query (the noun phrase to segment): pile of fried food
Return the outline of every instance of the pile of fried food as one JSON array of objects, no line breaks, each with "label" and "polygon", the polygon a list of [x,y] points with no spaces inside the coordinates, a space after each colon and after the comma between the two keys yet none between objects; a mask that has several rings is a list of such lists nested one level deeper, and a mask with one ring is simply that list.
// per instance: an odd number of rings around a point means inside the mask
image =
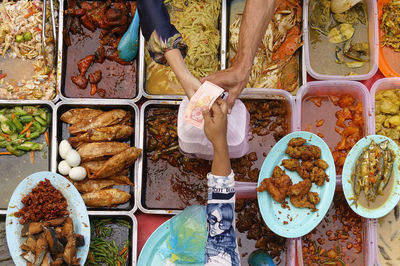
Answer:
[{"label": "pile of fried food", "polygon": [[127,111],[120,109],[113,109],[109,111],[103,111],[98,109],[84,108],[74,108],[64,113],[60,118],[65,123],[71,124],[68,129],[69,133],[77,136],[68,139],[71,145],[76,148],[81,158],[81,166],[85,168],[89,177],[81,181],[71,181],[82,195],[83,200],[87,206],[96,207],[107,207],[124,203],[128,201],[131,197],[130,193],[111,187],[115,185],[133,185],[128,177],[129,169],[140,155],[142,150],[120,141],[129,139],[135,130],[131,126],[131,114]]},{"label": "pile of fried food", "polygon": [[86,56],[78,62],[79,75],[70,77],[72,81],[80,89],[85,89],[90,82],[91,95],[99,94],[100,96],[104,97],[106,93],[104,89],[98,89],[97,85],[100,81],[103,73],[99,70],[86,76],[86,72],[93,63],[97,63],[102,64],[107,59],[123,65],[132,65],[133,61],[126,62],[119,58],[117,48],[121,38],[128,28],[132,20],[136,10],[136,2],[127,2],[120,0],[114,1],[112,4],[111,0],[104,1],[82,2],[75,0],[68,0],[68,8],[65,12],[67,18],[66,27],[63,31],[64,41],[67,46],[71,45],[69,33],[86,36],[82,29],[82,25],[93,33],[97,28],[102,29],[99,38],[100,45],[94,54]]},{"label": "pile of fried food", "polygon": [[383,10],[383,15],[382,13],[380,28],[383,30],[384,34],[382,42],[384,46],[392,47],[396,52],[400,52],[400,12],[399,5],[398,1],[392,0],[384,5]]},{"label": "pile of fried food", "polygon": [[20,247],[24,252],[20,255],[27,261],[27,265],[50,265],[54,266],[63,265],[80,265],[80,259],[76,259],[76,248],[84,245],[85,241],[83,235],[75,234],[73,220],[68,216],[67,201],[60,191],[53,187],[49,180],[46,179],[38,184],[31,192],[22,199],[24,206],[21,210],[15,213],[15,217],[22,217],[19,222],[24,225],[21,233],[22,237],[28,237]]},{"label": "pile of fried food", "polygon": [[[328,38],[330,43],[338,44],[343,43],[342,47],[336,46],[335,53],[335,62],[338,64],[342,64],[349,68],[358,68],[363,66],[365,62],[369,62],[369,46],[368,42],[364,42],[352,43],[352,39],[355,32],[355,26],[360,22],[365,26],[367,23],[366,5],[364,0],[361,1],[353,6],[349,4],[350,9],[342,8],[338,11],[331,8],[334,4],[334,0],[311,0],[309,10],[309,27],[322,37]],[[345,57],[352,61],[345,61],[341,54]],[[330,19],[332,15],[334,19]]]},{"label": "pile of fried food", "polygon": [[365,147],[362,153],[356,161],[352,175],[352,181],[355,205],[356,204],[361,191],[364,191],[367,201],[375,201],[377,195],[383,195],[383,191],[391,178],[395,156],[393,151],[388,148],[389,141],[387,140],[377,144],[372,140],[369,146]]},{"label": "pile of fried food", "polygon": [[314,145],[306,145],[306,139],[299,137],[290,140],[286,152],[291,158],[282,160],[282,164],[288,171],[295,171],[305,180],[293,185],[289,176],[278,165],[274,169],[271,178],[265,178],[257,189],[258,193],[267,190],[273,199],[280,203],[284,203],[286,197],[289,196],[291,202],[295,207],[302,208],[310,208],[313,212],[317,210],[315,206],[320,200],[318,193],[310,191],[313,182],[320,187],[325,183],[325,180],[329,181],[328,177],[325,172],[329,165],[321,158],[321,152],[320,148]]},{"label": "pile of fried food", "polygon": [[[249,88],[272,88],[283,89],[293,93],[299,86],[298,75],[299,71],[298,56],[296,52],[303,44],[301,40],[302,34],[301,28],[302,16],[302,8],[299,1],[285,0],[277,1],[277,6],[271,21],[268,26],[260,47],[257,52],[247,86]],[[230,47],[229,58],[231,63],[235,63],[239,41],[239,33],[242,17],[240,16],[230,25]]]}]

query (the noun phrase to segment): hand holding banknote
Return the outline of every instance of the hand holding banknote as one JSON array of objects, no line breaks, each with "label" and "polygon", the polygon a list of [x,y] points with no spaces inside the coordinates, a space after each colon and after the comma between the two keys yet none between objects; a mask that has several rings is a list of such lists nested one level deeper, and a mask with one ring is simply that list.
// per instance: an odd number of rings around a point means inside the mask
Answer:
[{"label": "hand holding banknote", "polygon": [[204,108],[209,110],[215,101],[224,91],[224,90],[216,85],[206,81],[200,87],[196,92],[191,98],[189,103],[185,111],[183,119],[184,121],[189,123],[198,128],[203,128],[204,122],[203,115],[202,113]]},{"label": "hand holding banknote", "polygon": [[227,146],[227,120],[228,106],[225,100],[218,98],[212,106],[211,110],[207,109],[203,110],[204,124],[204,131],[206,136],[210,141],[214,147],[221,145]]}]

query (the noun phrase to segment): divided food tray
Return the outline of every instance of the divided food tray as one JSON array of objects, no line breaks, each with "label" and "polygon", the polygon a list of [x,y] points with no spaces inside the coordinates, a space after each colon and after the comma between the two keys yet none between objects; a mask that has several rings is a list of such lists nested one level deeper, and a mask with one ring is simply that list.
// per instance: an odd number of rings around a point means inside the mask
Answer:
[{"label": "divided food tray", "polygon": [[39,138],[31,140],[34,142],[41,143],[45,145],[43,150],[34,152],[34,162],[32,165],[30,158],[30,151],[20,157],[13,156],[1,156],[0,161],[0,169],[1,173],[0,184],[0,195],[3,195],[0,199],[0,214],[5,213],[12,194],[19,183],[26,177],[36,172],[43,171],[49,171],[53,168],[52,155],[54,148],[55,138],[54,121],[55,121],[53,112],[55,105],[50,101],[17,100],[0,100],[0,109],[6,107],[11,108],[17,106],[38,106],[47,108],[51,115],[52,121],[48,128],[49,144],[48,146],[46,143],[45,137],[43,133]]},{"label": "divided food tray", "polygon": [[[219,58],[220,70],[226,69],[228,65],[229,39],[229,16],[230,8],[234,0],[222,0],[221,12],[220,25],[220,31],[221,37]],[[150,99],[181,100],[185,95],[163,94],[152,94],[147,92],[146,85],[147,73],[146,75],[145,50],[147,48],[145,44],[146,42],[141,32],[140,34],[140,43],[138,55],[139,55],[139,78],[138,76],[140,94],[144,96],[145,98]],[[299,62],[299,86],[305,84],[307,79],[307,73],[305,65],[305,55],[304,44],[300,50],[299,48],[298,64]],[[244,90],[241,95],[245,96],[248,93]]]},{"label": "divided food tray", "polygon": [[[67,18],[63,11],[68,9],[68,0],[59,0],[60,8],[60,21],[62,21],[59,26],[58,39],[58,73],[57,71],[58,89],[59,93],[62,100],[66,100],[68,99],[73,100],[80,99],[79,97],[75,97],[71,96],[66,92],[67,85],[76,86],[69,80],[74,72],[78,73],[77,70],[76,62],[70,62],[69,59],[75,58],[75,55],[71,57],[72,56],[68,54],[68,50],[72,48],[65,45],[63,34],[63,30],[66,26]],[[128,98],[124,98],[110,97],[100,98],[97,94],[94,96],[87,96],[91,99],[117,99],[130,100],[136,103],[141,97],[141,90],[139,89],[141,82],[140,75],[141,63],[142,61],[138,50],[138,53],[135,59],[133,65],[135,69],[135,83],[131,87],[126,83],[123,87],[124,90],[134,89],[135,91],[132,97]],[[68,76],[66,75],[68,66],[76,69]],[[86,40],[86,45],[81,47],[91,46],[95,44]],[[86,92],[90,92],[90,85],[88,85],[85,90]],[[116,72],[109,71],[108,75],[115,75]],[[141,38],[139,41],[139,47],[143,46]],[[103,72],[103,76],[102,80],[107,78]],[[83,55],[82,53],[81,57],[83,58],[90,53]],[[107,87],[102,88],[107,91]],[[77,58],[78,61],[82,58]],[[88,71],[89,73],[91,68],[90,67]],[[80,38],[79,43],[82,41]],[[107,63],[108,59],[104,62]],[[123,71],[128,72],[126,69]],[[99,45],[97,42],[95,45]],[[76,47],[74,50],[78,50]],[[109,66],[103,68],[109,68]],[[70,36],[72,37],[72,33]],[[99,84],[101,85],[101,81]]]},{"label": "divided food tray", "polygon": [[[58,142],[71,136],[68,131],[68,125],[59,119],[62,114],[66,111],[73,108],[83,108],[87,107],[92,108],[97,108],[102,110],[121,109],[129,111],[132,115],[131,125],[134,129],[134,133],[127,142],[132,146],[139,147],[139,109],[135,104],[128,100],[123,100],[113,101],[107,100],[85,99],[86,100],[64,100],[60,102],[55,106],[53,116],[57,118],[53,122],[53,126],[56,130],[55,137],[55,143],[52,154],[52,171],[57,173],[57,166],[60,159],[58,155]],[[121,186],[120,189],[129,192],[132,196],[129,202],[124,204],[119,205],[115,207],[106,208],[108,207],[98,208],[94,209],[94,211],[105,211],[112,212],[124,210],[134,213],[137,209],[136,190],[135,188],[126,186]],[[130,169],[129,177],[136,187],[137,185],[137,180],[140,157]]]},{"label": "divided food tray", "polygon": [[[136,265],[137,257],[137,235],[138,227],[136,217],[130,212],[121,212],[117,214],[110,213],[106,212],[99,212],[93,213],[89,210],[89,219],[92,220],[93,218],[104,219],[113,219],[113,229],[117,228],[118,233],[117,237],[111,239],[115,240],[117,245],[124,242],[128,240],[130,241],[129,253],[128,254],[127,265],[132,266]],[[132,227],[129,229],[115,223],[116,219],[122,219],[128,221]],[[12,260],[10,255],[9,260],[4,261],[0,262],[1,265],[12,265]],[[6,214],[0,214],[0,223],[5,223]],[[6,244],[6,236],[4,230],[4,234],[0,234],[0,238],[4,236],[4,239],[0,239],[0,242]],[[2,256],[8,257],[5,252]],[[7,245],[5,248],[7,249]]]},{"label": "divided food tray", "polygon": [[[308,73],[315,79],[324,80],[366,80],[372,78],[378,70],[379,60],[379,45],[378,24],[377,0],[365,0],[367,6],[368,24],[368,32],[369,54],[369,72],[365,74],[353,75],[332,75],[320,74],[317,69],[312,68],[310,60],[310,47],[311,43],[309,35],[310,29],[308,24],[309,18],[308,20],[309,6],[310,0],[303,0],[303,35],[304,43],[303,47],[305,54],[305,61],[304,63]],[[331,55],[321,54],[322,57],[327,56]],[[333,55],[334,51],[333,50],[329,52]]]}]

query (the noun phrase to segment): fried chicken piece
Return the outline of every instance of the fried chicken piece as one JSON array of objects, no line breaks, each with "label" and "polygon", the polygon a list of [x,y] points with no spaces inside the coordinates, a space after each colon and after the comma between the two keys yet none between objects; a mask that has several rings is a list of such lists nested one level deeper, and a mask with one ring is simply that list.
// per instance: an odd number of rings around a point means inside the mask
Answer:
[{"label": "fried chicken piece", "polygon": [[110,141],[126,139],[133,134],[134,130],[132,127],[125,125],[114,125],[114,126],[98,128],[90,129],[85,133],[79,135],[75,137],[71,137],[67,140],[73,145],[79,142],[89,142]]},{"label": "fried chicken piece", "polygon": [[105,189],[93,192],[86,193],[82,194],[82,197],[86,205],[86,206],[95,207],[109,207],[115,205],[126,203],[131,197],[130,193],[114,188],[110,188],[112,189]]},{"label": "fried chicken piece", "polygon": [[306,194],[308,193],[312,185],[312,183],[309,179],[305,179],[305,180],[291,186],[288,191],[288,195],[290,196],[294,196]]},{"label": "fried chicken piece", "polygon": [[81,145],[77,150],[81,157],[81,161],[84,162],[99,160],[118,154],[130,148],[129,144],[125,143],[115,142],[96,142],[94,143],[86,143]]},{"label": "fried chicken piece", "polygon": [[297,159],[284,159],[283,161],[282,159],[282,164],[287,170],[291,171],[295,171],[300,165],[299,160]]},{"label": "fried chicken piece", "polygon": [[102,73],[101,70],[98,70],[93,73],[90,73],[88,77],[91,84],[95,84],[99,83],[102,77]]},{"label": "fried chicken piece", "polygon": [[103,111],[98,109],[84,108],[73,108],[75,109],[71,109],[68,111],[63,113],[60,118],[63,122],[70,124],[73,124],[81,122],[90,120],[98,116],[103,113],[105,112]]},{"label": "fried chicken piece", "polygon": [[95,62],[98,63],[102,64],[105,60],[105,50],[103,45],[99,45],[101,46],[96,50],[94,54],[95,58]]},{"label": "fried chicken piece", "polygon": [[325,161],[321,159],[318,159],[314,161],[315,166],[316,166],[324,170],[326,170],[329,166],[326,161]]},{"label": "fried chicken piece", "polygon": [[318,167],[313,167],[313,168],[310,174],[310,180],[319,186],[322,186],[324,183],[327,175],[326,174],[324,170]]},{"label": "fried chicken piece", "polygon": [[306,143],[306,140],[304,138],[298,137],[296,138],[294,138],[289,141],[288,146],[301,146]]},{"label": "fried chicken piece", "polygon": [[305,166],[299,166],[296,170],[296,171],[300,176],[301,177],[304,179],[309,179],[310,177],[310,175]]},{"label": "fried chicken piece", "polygon": [[74,124],[68,128],[68,130],[71,134],[75,134],[87,131],[90,129],[95,128],[105,127],[114,125],[124,121],[124,120],[128,114],[125,110],[119,109],[115,109],[110,111],[102,113],[93,119],[89,121],[84,121]]},{"label": "fried chicken piece", "polygon": [[314,166],[314,163],[311,161],[302,161],[301,164],[301,166],[305,168],[307,171],[311,171]]},{"label": "fried chicken piece", "polygon": [[103,166],[101,166],[103,167],[93,174],[92,178],[103,178],[115,175],[116,174],[124,169],[129,168],[136,160],[142,152],[142,150],[138,148],[134,147],[129,147],[131,148],[127,149],[120,153],[115,155],[108,160]]},{"label": "fried chicken piece", "polygon": [[78,88],[83,90],[87,87],[88,81],[88,80],[85,76],[81,74],[82,75],[75,76],[71,76],[71,80]]},{"label": "fried chicken piece", "polygon": [[91,66],[95,59],[95,56],[93,55],[89,55],[79,61],[78,60],[77,66],[78,64],[78,68],[80,75],[85,75],[85,74],[90,66]]},{"label": "fried chicken piece", "polygon": [[284,201],[287,195],[289,188],[292,184],[290,177],[285,174],[283,174],[283,175],[277,178],[267,178],[263,180],[260,186],[256,189],[259,193],[260,192],[267,190],[273,199],[278,202],[281,203]]}]

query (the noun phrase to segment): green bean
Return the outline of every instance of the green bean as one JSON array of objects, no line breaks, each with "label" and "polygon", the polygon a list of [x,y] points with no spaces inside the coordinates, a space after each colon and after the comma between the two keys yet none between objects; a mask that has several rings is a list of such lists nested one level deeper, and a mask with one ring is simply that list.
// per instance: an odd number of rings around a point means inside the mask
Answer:
[{"label": "green bean", "polygon": [[32,140],[31,139],[39,138],[38,137],[40,136],[40,132],[36,132],[38,131],[31,133],[30,137],[26,139]]},{"label": "green bean", "polygon": [[30,142],[28,141],[21,144],[22,145],[17,146],[18,149],[26,151],[33,151],[42,150],[43,148],[43,144],[36,143],[34,142]]},{"label": "green bean", "polygon": [[16,156],[20,156],[26,153],[23,151],[18,150],[16,147],[8,143],[6,146],[6,149],[14,155]]},{"label": "green bean", "polygon": [[130,222],[124,219],[117,219],[116,221],[121,225],[127,227],[127,228],[131,228],[131,226]]},{"label": "green bean", "polygon": [[42,129],[42,127],[40,123],[36,121],[34,121],[32,125],[32,127],[31,131],[41,131]]}]

